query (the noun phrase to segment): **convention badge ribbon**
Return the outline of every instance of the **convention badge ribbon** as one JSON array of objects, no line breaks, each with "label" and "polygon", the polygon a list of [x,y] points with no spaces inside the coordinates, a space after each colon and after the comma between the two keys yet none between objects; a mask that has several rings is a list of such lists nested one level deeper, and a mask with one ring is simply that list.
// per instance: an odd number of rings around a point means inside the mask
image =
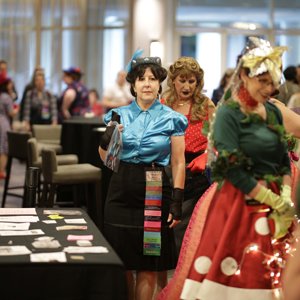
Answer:
[{"label": "convention badge ribbon", "polygon": [[145,170],[146,182],[145,200],[144,217],[144,227],[143,250],[143,254],[151,256],[160,256],[161,250],[161,222],[162,190],[162,171],[154,168]]}]

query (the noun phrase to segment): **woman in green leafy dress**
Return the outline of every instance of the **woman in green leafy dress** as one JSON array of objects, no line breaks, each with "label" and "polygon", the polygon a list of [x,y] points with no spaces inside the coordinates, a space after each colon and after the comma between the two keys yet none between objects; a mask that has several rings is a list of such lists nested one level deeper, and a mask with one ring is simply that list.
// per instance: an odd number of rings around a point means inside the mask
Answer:
[{"label": "woman in green leafy dress", "polygon": [[169,284],[162,292],[158,299],[175,299],[230,300],[237,299],[250,300],[257,299],[264,300],[281,299],[281,275],[292,235],[294,216],[294,209],[291,198],[291,173],[287,137],[283,124],[282,114],[278,108],[268,100],[280,83],[282,62],[280,58],[286,47],[271,47],[269,42],[256,38],[251,38],[252,46],[240,59],[230,90],[225,96],[223,104],[219,105],[209,135],[208,156],[215,182],[196,207],[185,236],[185,242],[190,242],[189,249],[181,253],[174,277]]}]

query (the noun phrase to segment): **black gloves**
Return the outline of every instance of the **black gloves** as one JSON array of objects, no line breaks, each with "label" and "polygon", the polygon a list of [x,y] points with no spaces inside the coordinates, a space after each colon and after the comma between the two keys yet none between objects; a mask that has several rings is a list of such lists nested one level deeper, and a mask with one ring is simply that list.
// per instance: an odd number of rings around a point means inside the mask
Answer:
[{"label": "black gloves", "polygon": [[[109,144],[113,133],[116,125],[110,125],[112,126],[107,126],[105,131],[102,136],[101,139],[100,145],[103,150],[107,150]],[[112,117],[111,121],[115,121],[119,123],[120,125],[120,115],[113,111],[112,113]]]},{"label": "black gloves", "polygon": [[173,216],[173,219],[178,220],[180,220],[182,215],[182,204],[184,197],[184,189],[178,188],[174,188],[173,190],[171,203],[170,204],[170,212]]}]

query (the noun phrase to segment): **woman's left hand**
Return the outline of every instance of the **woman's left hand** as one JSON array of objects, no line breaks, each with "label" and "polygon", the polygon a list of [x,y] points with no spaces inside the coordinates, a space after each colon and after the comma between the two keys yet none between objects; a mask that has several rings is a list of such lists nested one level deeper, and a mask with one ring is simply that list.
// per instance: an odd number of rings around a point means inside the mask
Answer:
[{"label": "woman's left hand", "polygon": [[200,173],[204,171],[206,167],[207,161],[207,152],[204,152],[204,153],[197,157],[193,160],[191,161],[187,167],[188,168],[192,171],[190,172],[198,172]]},{"label": "woman's left hand", "polygon": [[[121,132],[122,132],[124,128],[124,125],[122,124],[118,124],[116,125],[120,133]],[[106,125],[109,126],[113,126],[117,123],[113,123],[113,121],[108,121],[110,122]]]},{"label": "woman's left hand", "polygon": [[117,127],[120,133],[121,132],[124,130],[124,125],[123,124],[119,124],[118,126],[117,124]]},{"label": "woman's left hand", "polygon": [[169,223],[171,222],[171,224],[169,226],[169,228],[173,228],[174,227],[179,223],[181,222],[181,220],[177,220],[173,219],[173,216],[170,212],[168,218],[167,222]]}]

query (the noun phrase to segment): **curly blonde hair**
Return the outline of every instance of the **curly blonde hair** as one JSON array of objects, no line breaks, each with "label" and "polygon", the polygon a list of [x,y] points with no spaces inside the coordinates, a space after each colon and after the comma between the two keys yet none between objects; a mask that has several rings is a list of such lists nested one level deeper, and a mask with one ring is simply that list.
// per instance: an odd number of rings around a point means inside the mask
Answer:
[{"label": "curly blonde hair", "polygon": [[167,106],[173,107],[177,100],[177,95],[174,84],[173,82],[177,76],[185,77],[187,78],[193,75],[195,76],[197,81],[197,85],[193,96],[191,114],[191,121],[195,121],[204,119],[208,113],[209,98],[202,93],[202,91],[204,84],[204,72],[203,70],[195,59],[191,57],[180,57],[169,67],[168,74],[167,84],[168,86],[167,90],[163,93],[163,97]]}]

